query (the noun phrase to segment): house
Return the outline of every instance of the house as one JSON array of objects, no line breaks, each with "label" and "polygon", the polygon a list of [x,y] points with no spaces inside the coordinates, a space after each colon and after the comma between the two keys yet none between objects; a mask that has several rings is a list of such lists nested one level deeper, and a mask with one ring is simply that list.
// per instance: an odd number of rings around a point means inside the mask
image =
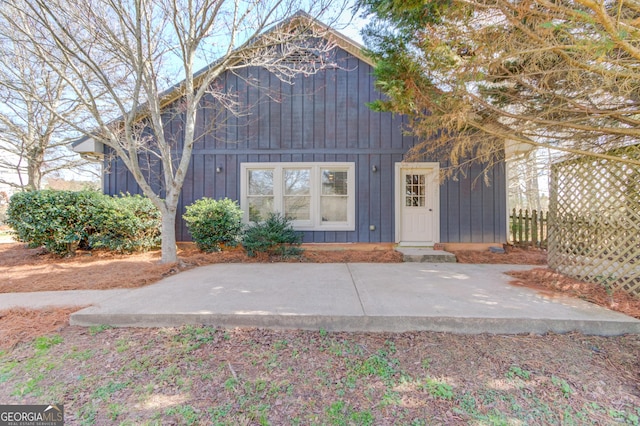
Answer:
[{"label": "house", "polygon": [[[251,108],[251,114],[236,116],[223,110],[203,106],[197,122],[201,131],[215,121],[225,124],[205,134],[194,148],[191,164],[182,192],[179,209],[180,217],[185,207],[201,197],[238,199],[246,222],[256,220],[271,211],[280,211],[293,218],[293,226],[304,233],[304,241],[319,243],[346,242],[394,242],[417,246],[447,243],[502,244],[507,237],[506,175],[504,163],[496,164],[488,174],[493,185],[487,186],[478,178],[482,171],[482,165],[473,166],[466,177],[439,183],[439,161],[403,162],[404,155],[417,141],[402,131],[407,119],[396,114],[372,112],[366,104],[382,97],[374,88],[373,64],[361,51],[361,47],[336,31],[330,31],[335,43],[335,59],[337,66],[307,77],[297,77],[292,85],[284,83],[264,69],[256,68],[223,74],[217,84],[234,93]],[[103,190],[106,194],[141,193],[140,189],[121,161],[112,158],[109,149],[84,140],[76,143],[74,150],[87,155],[102,156],[104,164]],[[191,239],[184,221],[179,217],[177,222],[177,239],[184,242]],[[181,123],[178,116],[169,123],[167,131],[180,139]],[[260,84],[248,84],[252,79]]]}]

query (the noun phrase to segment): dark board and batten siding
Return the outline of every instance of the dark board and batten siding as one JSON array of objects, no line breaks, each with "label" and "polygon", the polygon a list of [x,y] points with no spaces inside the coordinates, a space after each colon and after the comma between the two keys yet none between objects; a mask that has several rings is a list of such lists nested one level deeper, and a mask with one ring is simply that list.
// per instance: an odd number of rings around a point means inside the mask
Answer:
[{"label": "dark board and batten siding", "polygon": [[[186,177],[178,211],[181,217],[185,206],[202,197],[240,199],[240,165],[246,162],[354,162],[356,178],[355,231],[309,231],[304,233],[304,242],[394,242],[394,166],[415,142],[414,138],[403,133],[404,116],[372,112],[365,104],[381,97],[374,87],[371,66],[342,50],[337,48],[338,68],[330,69],[309,77],[297,77],[292,85],[282,82],[266,70],[255,68],[241,71],[238,75],[225,73],[219,83],[229,93],[236,93],[244,105],[251,107],[251,114],[236,116],[224,110],[216,110],[206,98],[197,119],[197,133],[203,136],[193,149],[191,165]],[[447,181],[440,188],[441,242],[498,242],[506,239],[506,195],[504,189],[504,166],[499,164],[492,172],[492,187],[487,187],[481,182],[472,188],[473,174],[458,181]],[[106,163],[108,172],[104,180],[104,193],[117,194],[121,192],[140,193],[138,186],[119,160]],[[184,223],[179,216],[177,223],[177,239],[185,241],[191,239]],[[179,147],[181,123],[178,116],[168,126],[167,133],[177,136]],[[160,177],[159,165],[152,165],[150,173]],[[214,123],[224,123],[208,131]],[[160,186],[159,179],[154,182],[155,187]],[[217,167],[223,168],[220,173],[215,172]],[[378,172],[371,172],[375,164]]]}]

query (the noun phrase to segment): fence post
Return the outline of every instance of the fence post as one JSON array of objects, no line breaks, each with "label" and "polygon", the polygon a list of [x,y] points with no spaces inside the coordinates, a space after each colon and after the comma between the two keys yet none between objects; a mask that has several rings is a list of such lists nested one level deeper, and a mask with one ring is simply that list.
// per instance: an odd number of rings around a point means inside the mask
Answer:
[{"label": "fence post", "polygon": [[523,236],[522,209],[519,210],[518,221],[518,234],[519,238],[518,239],[518,243],[521,244],[523,240]]},{"label": "fence post", "polygon": [[532,216],[531,220],[532,232],[531,231],[532,236],[531,240],[532,244],[534,247],[538,247],[539,237],[538,229],[537,214],[537,210],[533,209],[535,210],[532,210]]},{"label": "fence post", "polygon": [[511,216],[511,231],[512,245],[516,245],[517,224],[516,223],[516,208],[513,208]]}]

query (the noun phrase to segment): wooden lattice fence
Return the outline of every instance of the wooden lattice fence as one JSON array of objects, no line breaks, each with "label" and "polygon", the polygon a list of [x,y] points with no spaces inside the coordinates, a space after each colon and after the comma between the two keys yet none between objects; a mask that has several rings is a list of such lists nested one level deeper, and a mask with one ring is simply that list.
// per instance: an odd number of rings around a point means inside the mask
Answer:
[{"label": "wooden lattice fence", "polygon": [[[549,220],[548,251],[548,261],[551,268],[578,279],[603,285],[610,291],[621,289],[640,297],[640,167],[615,161],[589,158],[577,158],[552,165]],[[640,159],[640,146],[633,146],[616,151],[614,155]]]}]

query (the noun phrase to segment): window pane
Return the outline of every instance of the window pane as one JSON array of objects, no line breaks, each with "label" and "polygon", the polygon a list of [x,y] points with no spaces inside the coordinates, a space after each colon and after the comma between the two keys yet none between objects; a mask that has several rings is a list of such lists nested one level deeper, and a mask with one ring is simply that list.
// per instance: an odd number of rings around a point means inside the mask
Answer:
[{"label": "window pane", "polygon": [[248,197],[249,211],[249,220],[252,222],[258,222],[264,220],[268,217],[269,213],[273,213],[273,197]]},{"label": "window pane", "polygon": [[308,195],[310,192],[310,169],[284,169],[284,191],[285,195]]},{"label": "window pane", "polygon": [[273,170],[249,170],[249,182],[248,195],[273,195]]},{"label": "window pane", "polygon": [[343,196],[327,196],[321,198],[322,222],[346,222],[347,220],[348,198]]},{"label": "window pane", "polygon": [[286,216],[294,220],[310,220],[310,197],[304,196],[289,196],[284,198],[284,202],[285,216]]},{"label": "window pane", "polygon": [[322,177],[322,195],[348,195],[348,171],[343,171],[327,169],[323,169],[321,173]]}]

